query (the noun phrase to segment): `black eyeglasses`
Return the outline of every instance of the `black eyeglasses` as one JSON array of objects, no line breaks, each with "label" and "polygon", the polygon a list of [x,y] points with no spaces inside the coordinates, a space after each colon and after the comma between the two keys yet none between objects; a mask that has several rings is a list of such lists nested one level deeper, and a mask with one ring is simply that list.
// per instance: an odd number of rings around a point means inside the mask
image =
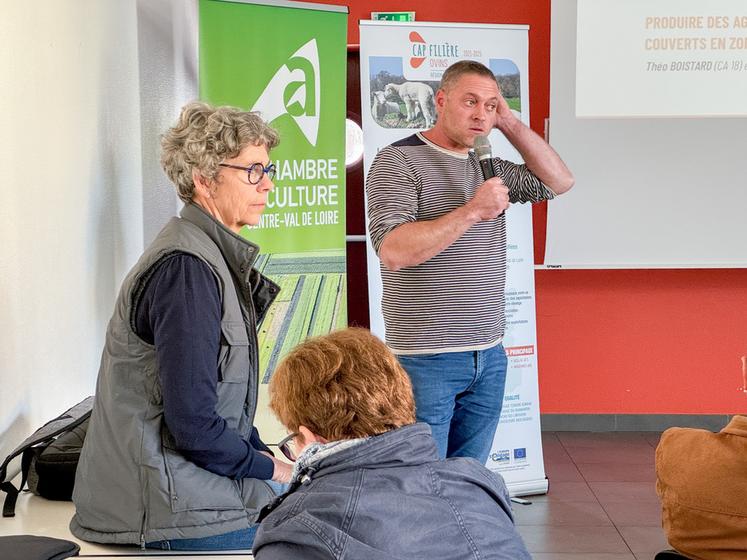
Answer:
[{"label": "black eyeglasses", "polygon": [[298,436],[298,433],[291,433],[276,444],[267,444],[272,447],[277,447],[289,461],[294,462],[296,461],[296,457],[294,452],[292,448],[294,438]]},{"label": "black eyeglasses", "polygon": [[246,171],[249,183],[255,185],[259,183],[266,173],[270,180],[273,180],[276,172],[276,166],[272,163],[265,167],[261,162],[256,162],[247,167],[223,163],[218,164],[219,166],[242,170]]}]

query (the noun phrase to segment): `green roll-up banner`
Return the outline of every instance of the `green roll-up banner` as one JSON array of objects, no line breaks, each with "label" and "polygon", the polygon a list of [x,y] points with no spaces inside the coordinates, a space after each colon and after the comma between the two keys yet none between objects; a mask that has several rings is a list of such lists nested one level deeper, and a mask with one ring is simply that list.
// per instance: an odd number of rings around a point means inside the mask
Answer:
[{"label": "green roll-up banner", "polygon": [[262,248],[257,267],[283,287],[280,295],[260,327],[260,404],[258,419],[264,440],[269,441],[282,432],[262,406],[271,374],[283,354],[308,337],[346,326],[345,233],[345,153],[347,8],[336,6],[284,1],[258,3],[212,0],[199,0],[199,87],[201,99],[217,105],[229,105],[260,112],[263,118],[279,131],[281,143],[270,155],[278,169],[260,226],[242,230],[242,234]]}]

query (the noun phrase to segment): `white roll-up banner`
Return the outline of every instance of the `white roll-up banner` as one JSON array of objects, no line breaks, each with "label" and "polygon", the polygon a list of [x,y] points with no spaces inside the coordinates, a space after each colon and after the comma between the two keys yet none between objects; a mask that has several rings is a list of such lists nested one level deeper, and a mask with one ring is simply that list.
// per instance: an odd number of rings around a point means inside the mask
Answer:
[{"label": "white roll-up banner", "polygon": [[[528,66],[528,26],[417,22],[411,23],[360,21],[360,51],[362,118],[364,141],[364,171],[366,176],[377,150],[426,127],[422,115],[408,122],[395,112],[377,111],[375,119],[371,109],[378,103],[373,93],[381,82],[419,81],[427,83],[436,91],[443,72],[449,65],[463,59],[478,60],[493,70],[499,80],[516,86],[512,93],[504,92],[511,108],[520,113],[523,122],[529,125]],[[547,489],[541,442],[537,372],[536,325],[531,207],[527,205],[511,205],[507,213],[508,253],[508,272],[506,290],[506,330],[504,344],[510,361],[502,414],[486,467],[503,475],[512,496],[545,493]],[[371,330],[384,339],[384,325],[381,310],[382,289],[379,262],[368,239],[368,266]],[[521,164],[522,158],[499,131],[494,130],[490,137],[494,155]]]}]

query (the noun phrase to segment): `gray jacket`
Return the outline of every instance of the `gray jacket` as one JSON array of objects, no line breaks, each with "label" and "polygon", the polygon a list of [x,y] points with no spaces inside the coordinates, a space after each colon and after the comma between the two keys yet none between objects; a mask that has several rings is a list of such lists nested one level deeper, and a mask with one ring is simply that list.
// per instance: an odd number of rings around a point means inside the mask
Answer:
[{"label": "gray jacket", "polygon": [[508,493],[501,477],[471,459],[459,458],[440,461],[428,425],[413,424],[347,446],[343,445],[334,453],[321,453],[299,469],[291,490],[263,511],[261,524],[255,540],[254,553],[258,560],[286,559],[296,557],[307,559],[384,560],[421,558],[431,560],[488,559],[518,560],[531,558],[514,526]]},{"label": "gray jacket", "polygon": [[222,306],[217,413],[247,441],[251,435],[257,399],[258,369],[256,323],[277,294],[278,288],[252,268],[259,248],[227,229],[195,205],[189,204],[166,225],[124,280],[107,331],[98,378],[93,412],[77,470],[73,499],[77,510],[69,526],[75,537],[95,542],[124,544],[211,536],[245,528],[255,521],[258,512],[274,495],[265,481],[253,479],[234,480],[207,471],[190,462],[179,453],[163,419],[163,409],[155,347],[142,341],[133,331],[134,314],[141,291],[155,267],[161,259],[175,252],[189,253],[210,265],[219,286]]}]

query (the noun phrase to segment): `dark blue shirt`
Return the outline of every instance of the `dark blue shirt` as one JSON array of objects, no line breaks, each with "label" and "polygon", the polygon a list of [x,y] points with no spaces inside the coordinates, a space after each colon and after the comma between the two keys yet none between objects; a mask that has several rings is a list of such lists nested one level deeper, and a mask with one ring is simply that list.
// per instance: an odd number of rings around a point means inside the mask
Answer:
[{"label": "dark blue shirt", "polygon": [[162,390],[165,422],[181,453],[197,465],[214,473],[236,479],[248,477],[266,480],[272,477],[274,467],[271,459],[258,451],[269,449],[261,442],[257,430],[253,427],[250,440],[246,442],[216,411],[219,356],[222,314],[219,288],[215,277],[206,263],[194,256],[182,253],[175,253],[158,263],[145,288],[137,307],[135,320],[136,332],[141,339],[155,347]]}]

